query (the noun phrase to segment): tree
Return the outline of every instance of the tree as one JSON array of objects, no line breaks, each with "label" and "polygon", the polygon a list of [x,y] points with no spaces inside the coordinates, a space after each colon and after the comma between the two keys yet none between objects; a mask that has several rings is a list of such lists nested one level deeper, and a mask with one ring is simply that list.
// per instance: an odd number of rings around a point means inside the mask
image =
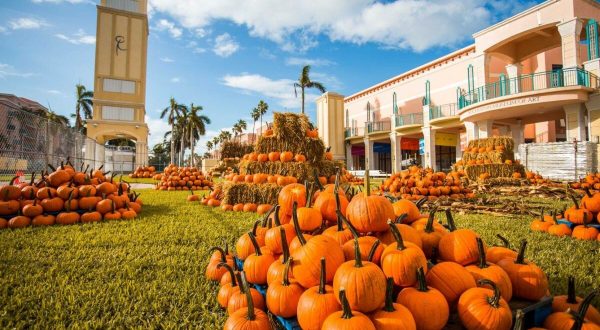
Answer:
[{"label": "tree", "polygon": [[262,117],[267,113],[268,109],[268,104],[262,100],[260,100],[257,107],[258,111],[260,115],[260,135],[262,135]]},{"label": "tree", "polygon": [[[71,116],[75,118],[75,128],[79,133],[84,125],[85,120],[92,118],[92,114],[93,102],[92,100],[93,96],[93,91],[86,90],[86,87],[81,84],[76,84],[76,106],[75,113]],[[82,114],[83,112],[84,119],[82,119]]]},{"label": "tree", "polygon": [[199,113],[203,110],[203,106],[197,106],[192,103],[189,108],[188,122],[187,124],[190,135],[189,136],[190,141],[191,157],[191,166],[194,166],[194,144],[196,140],[199,140],[200,136],[204,136],[206,133],[206,125],[210,124],[212,120],[205,115]]},{"label": "tree", "polygon": [[181,107],[179,112],[179,116],[177,118],[177,123],[176,128],[180,131],[179,134],[181,141],[181,146],[179,152],[178,163],[179,161],[179,166],[183,166],[184,160],[184,155],[186,147],[185,140],[187,136],[187,124],[189,116],[189,112],[186,106],[180,105]]},{"label": "tree", "polygon": [[[175,126],[179,112],[181,108],[181,105],[177,103],[175,99],[171,97],[169,102],[169,106],[162,110],[160,118],[162,119],[166,116],[168,116],[168,122],[171,126],[171,132],[175,132]],[[171,157],[170,161],[172,164],[175,163],[175,140],[172,136],[170,144],[171,144],[171,151],[170,155]]]},{"label": "tree", "polygon": [[243,131],[247,129],[247,122],[241,119],[240,118],[236,124],[237,126],[237,132],[240,137],[240,143],[241,141],[241,135],[243,132]]},{"label": "tree", "polygon": [[301,93],[302,105],[301,103],[302,114],[306,113],[305,112],[305,89],[316,88],[322,93],[326,92],[325,88],[320,82],[312,81],[309,76],[311,66],[306,64],[303,68],[300,76],[298,82],[294,83],[294,90],[296,98],[297,96],[297,88],[301,88]]},{"label": "tree", "polygon": [[254,141],[256,133],[255,126],[256,122],[261,116],[260,111],[255,107],[251,112],[251,117],[253,120],[253,132],[252,130],[253,138],[252,143],[256,142]]},{"label": "tree", "polygon": [[214,146],[212,141],[207,141],[206,146],[209,153],[212,150],[213,146]]}]

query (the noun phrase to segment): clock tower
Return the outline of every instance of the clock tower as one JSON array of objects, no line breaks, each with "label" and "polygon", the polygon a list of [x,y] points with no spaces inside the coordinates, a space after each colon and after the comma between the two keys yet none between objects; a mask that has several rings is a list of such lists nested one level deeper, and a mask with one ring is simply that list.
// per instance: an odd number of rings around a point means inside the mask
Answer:
[{"label": "clock tower", "polygon": [[[97,23],[94,86],[93,111],[93,118],[87,121],[87,135],[101,144],[114,139],[127,139],[135,142],[135,160],[133,160],[133,151],[130,152],[129,162],[136,166],[145,165],[148,161],[148,128],[145,122],[145,108],[148,29],[147,0],[102,0],[97,7]],[[102,162],[105,158],[104,148],[96,148],[95,160]],[[113,158],[105,160],[107,163],[125,161],[126,157],[120,160],[114,159],[117,155],[113,153]]]}]

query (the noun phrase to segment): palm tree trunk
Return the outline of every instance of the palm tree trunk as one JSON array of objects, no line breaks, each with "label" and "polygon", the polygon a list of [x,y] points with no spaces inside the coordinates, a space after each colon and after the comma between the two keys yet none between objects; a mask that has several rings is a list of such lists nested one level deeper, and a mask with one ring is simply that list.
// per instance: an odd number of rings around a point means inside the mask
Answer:
[{"label": "palm tree trunk", "polygon": [[191,160],[190,162],[192,167],[195,166],[194,149],[194,139],[193,135],[194,129],[192,128],[190,132],[190,136],[191,152]]},{"label": "palm tree trunk", "polygon": [[302,105],[301,110],[302,108],[302,114],[306,113],[305,112],[305,96],[304,87],[302,87],[301,90]]},{"label": "palm tree trunk", "polygon": [[256,132],[255,129],[256,120],[254,120],[253,123],[253,132],[252,132],[253,134],[252,143],[254,143],[255,139]]},{"label": "palm tree trunk", "polygon": [[174,131],[174,124],[171,124],[171,153],[170,157],[171,159],[170,163],[173,164],[175,164],[175,150]]},{"label": "palm tree trunk", "polygon": [[262,113],[260,116],[260,134],[262,137]]},{"label": "palm tree trunk", "polygon": [[185,131],[182,131],[181,145],[180,152],[180,166],[183,166],[184,159],[185,145]]}]

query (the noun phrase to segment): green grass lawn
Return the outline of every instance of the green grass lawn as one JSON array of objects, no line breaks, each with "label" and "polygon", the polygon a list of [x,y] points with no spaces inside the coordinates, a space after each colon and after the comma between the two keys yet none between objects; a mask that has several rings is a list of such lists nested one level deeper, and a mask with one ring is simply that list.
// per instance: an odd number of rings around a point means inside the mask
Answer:
[{"label": "green grass lawn", "polygon": [[[154,178],[133,178],[124,175],[123,178],[123,180],[129,183],[140,183],[155,184],[159,181],[152,179]],[[120,177],[116,176],[115,179],[120,180]]]},{"label": "green grass lawn", "polygon": [[[218,308],[215,296],[217,286],[203,279],[209,248],[214,245],[222,245],[224,240],[232,243],[249,228],[256,215],[240,213],[224,213],[219,210],[185,202],[188,192],[161,192],[143,189],[144,211],[138,220],[69,226],[0,231],[0,328],[42,327],[46,328],[81,327],[98,328],[158,328],[192,327],[206,329],[220,328],[227,315]],[[572,273],[577,276],[578,293],[582,295],[594,288],[599,289],[600,268],[598,262],[598,242],[581,242],[569,238],[557,239],[544,234],[531,233],[528,228],[530,219],[519,217],[497,217],[457,214],[455,218],[459,227],[470,227],[479,232],[488,244],[496,243],[494,235],[501,232],[516,245],[520,239],[527,238],[530,242],[527,256],[547,272],[551,282],[551,291],[555,294],[566,293],[566,277]]]}]

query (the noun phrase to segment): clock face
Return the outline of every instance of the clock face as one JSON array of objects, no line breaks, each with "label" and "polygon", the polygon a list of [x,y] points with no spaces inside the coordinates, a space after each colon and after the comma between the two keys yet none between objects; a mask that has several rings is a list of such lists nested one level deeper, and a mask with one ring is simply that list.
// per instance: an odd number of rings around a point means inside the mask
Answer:
[{"label": "clock face", "polygon": [[127,50],[125,47],[125,37],[120,35],[116,35],[118,36],[115,36],[115,47],[116,55],[118,56],[120,51],[124,51],[123,52]]}]

